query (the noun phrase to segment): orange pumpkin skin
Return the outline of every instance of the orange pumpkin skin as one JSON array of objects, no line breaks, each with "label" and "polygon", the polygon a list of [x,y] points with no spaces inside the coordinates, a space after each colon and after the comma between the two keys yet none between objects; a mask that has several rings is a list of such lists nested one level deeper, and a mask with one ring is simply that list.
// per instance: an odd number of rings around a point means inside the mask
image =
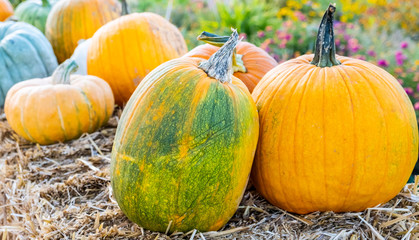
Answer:
[{"label": "orange pumpkin skin", "polygon": [[14,131],[27,140],[44,145],[75,139],[87,132],[89,133],[93,132],[106,123],[112,114],[114,107],[114,100],[111,89],[107,83],[98,77],[82,75],[70,75],[70,84],[57,83],[53,83],[52,77],[40,79],[34,79],[20,82],[12,87],[7,94],[5,104],[5,112],[7,120]]},{"label": "orange pumpkin skin", "polygon": [[88,51],[87,62],[87,68],[88,74],[100,77],[109,83],[113,91],[116,103],[122,105],[127,102],[137,86],[140,82],[149,72],[162,63],[181,56],[187,52],[187,47],[182,35],[178,29],[164,18],[154,13],[135,13],[123,16],[107,24],[97,31],[92,38]]},{"label": "orange pumpkin skin", "polygon": [[60,63],[71,57],[71,56],[78,44],[79,40],[90,38],[99,28],[108,22],[119,17],[121,14],[121,4],[116,0],[61,0],[55,4],[48,16],[46,26],[46,36],[51,43],[58,60]]},{"label": "orange pumpkin skin", "polygon": [[271,203],[288,211],[303,214],[315,211],[360,211],[387,201],[394,197],[405,185],[414,166],[418,155],[418,132],[415,114],[409,99],[397,80],[384,70],[365,61],[340,56],[336,57],[342,64],[337,66],[320,68],[310,63],[314,55],[305,55],[279,65],[267,74],[255,89],[252,95],[259,111],[260,131],[258,146],[252,172],[252,180],[258,191]]},{"label": "orange pumpkin skin", "polygon": [[8,0],[0,0],[0,21],[4,21],[8,18],[13,15],[13,8],[11,4]]},{"label": "orange pumpkin skin", "polygon": [[[242,55],[242,60],[245,67],[247,71],[245,73],[243,72],[235,71],[233,75],[241,80],[247,87],[251,94],[253,90],[258,83],[266,73],[277,65],[277,63],[267,52],[260,48],[250,43],[246,42],[240,42],[236,48],[237,54]],[[211,55],[215,53],[219,48],[210,44],[205,44],[197,47],[188,52],[185,56],[192,57],[197,57],[205,59],[209,59]]]}]

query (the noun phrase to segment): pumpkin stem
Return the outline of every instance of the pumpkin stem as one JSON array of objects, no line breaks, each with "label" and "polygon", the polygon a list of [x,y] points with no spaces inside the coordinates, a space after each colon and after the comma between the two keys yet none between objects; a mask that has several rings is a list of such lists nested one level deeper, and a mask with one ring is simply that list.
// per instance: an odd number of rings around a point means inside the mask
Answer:
[{"label": "pumpkin stem", "polygon": [[[197,40],[199,40],[217,47],[221,47],[228,41],[230,37],[228,36],[221,36],[204,31],[197,38]],[[234,49],[232,60],[233,71],[236,72],[242,72],[246,74],[247,70],[244,65],[242,58],[243,56],[237,53],[236,49]]]},{"label": "pumpkin stem", "polygon": [[45,7],[50,6],[50,4],[48,0],[42,0],[42,6]]},{"label": "pumpkin stem", "polygon": [[129,14],[129,10],[128,5],[126,1],[127,0],[121,0],[122,8],[122,16],[127,15]]},{"label": "pumpkin stem", "polygon": [[203,61],[199,64],[199,68],[200,68],[208,74],[208,76],[214,78],[218,80],[222,83],[226,82],[231,83],[231,77],[233,73],[232,70],[232,57],[234,50],[236,46],[241,40],[238,35],[237,31],[233,28],[233,33],[227,42],[215,53],[207,60]]},{"label": "pumpkin stem", "polygon": [[70,84],[70,75],[78,70],[78,66],[75,60],[73,59],[68,59],[65,61],[60,65],[57,68],[52,75],[52,83],[55,84]]},{"label": "pumpkin stem", "polygon": [[333,26],[333,16],[336,9],[335,4],[330,4],[322,19],[318,32],[317,36],[315,54],[311,64],[315,65],[319,67],[330,67],[342,64],[336,59],[336,53],[334,37]]}]

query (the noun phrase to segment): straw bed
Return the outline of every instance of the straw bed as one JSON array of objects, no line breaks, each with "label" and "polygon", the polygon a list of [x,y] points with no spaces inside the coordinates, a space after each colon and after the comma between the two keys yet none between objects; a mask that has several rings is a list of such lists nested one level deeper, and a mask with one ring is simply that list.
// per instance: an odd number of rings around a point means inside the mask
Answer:
[{"label": "straw bed", "polygon": [[90,134],[86,134],[79,139],[68,143],[43,146],[32,144],[18,137],[10,128],[3,113],[0,118],[0,239],[158,239],[419,239],[419,203],[418,183],[406,185],[402,192],[388,203],[359,213],[336,214],[331,212],[302,215],[288,213],[269,204],[250,186],[246,192],[238,210],[232,219],[220,231],[202,233],[195,230],[185,233],[174,233],[169,236],[146,230],[129,221],[119,209],[112,196],[109,177],[110,155],[120,109],[117,113],[101,131]]}]

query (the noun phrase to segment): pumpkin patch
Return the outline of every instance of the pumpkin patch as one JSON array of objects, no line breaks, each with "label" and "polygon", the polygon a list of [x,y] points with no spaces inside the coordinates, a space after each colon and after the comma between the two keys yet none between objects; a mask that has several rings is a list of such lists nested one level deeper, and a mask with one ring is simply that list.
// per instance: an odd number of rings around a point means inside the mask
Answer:
[{"label": "pumpkin patch", "polygon": [[419,123],[419,50],[417,20],[418,1],[359,1],[337,0],[337,4],[323,5],[322,1],[280,1],[234,0],[228,1],[80,0],[0,0],[0,239],[165,239],[169,240],[258,239],[320,239],[324,240],[419,239]]}]

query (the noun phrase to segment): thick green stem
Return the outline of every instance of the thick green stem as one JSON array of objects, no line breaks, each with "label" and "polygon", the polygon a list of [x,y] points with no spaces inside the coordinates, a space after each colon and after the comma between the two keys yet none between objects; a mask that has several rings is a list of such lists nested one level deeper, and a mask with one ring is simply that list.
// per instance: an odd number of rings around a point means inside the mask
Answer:
[{"label": "thick green stem", "polygon": [[52,76],[52,83],[55,84],[70,84],[70,75],[78,70],[78,66],[75,60],[73,59],[68,59],[65,61],[60,65],[57,68],[54,72]]},{"label": "thick green stem", "polygon": [[129,10],[128,5],[126,1],[127,0],[121,0],[122,8],[122,16],[127,15],[129,14]]},{"label": "thick green stem", "polygon": [[42,0],[42,5],[43,7],[47,7],[51,5],[50,4],[48,0]]},{"label": "thick green stem", "polygon": [[[207,43],[217,47],[221,47],[231,38],[228,36],[221,36],[204,31],[196,38],[199,40]],[[237,54],[236,50],[235,48],[233,54],[232,58],[233,70],[235,72],[241,72],[246,73],[247,71],[242,60],[243,55]]]},{"label": "thick green stem", "polygon": [[336,9],[335,5],[330,4],[322,19],[318,32],[316,43],[315,55],[311,63],[311,64],[315,65],[319,67],[330,67],[342,64],[336,59],[336,53],[334,37],[333,26],[333,16]]},{"label": "thick green stem", "polygon": [[199,68],[205,71],[209,76],[218,80],[223,83],[228,82],[228,83],[232,82],[231,77],[233,73],[232,64],[232,56],[235,48],[240,41],[236,30],[233,30],[232,34],[228,41],[215,53],[211,56],[209,60],[204,61],[199,64]]}]

